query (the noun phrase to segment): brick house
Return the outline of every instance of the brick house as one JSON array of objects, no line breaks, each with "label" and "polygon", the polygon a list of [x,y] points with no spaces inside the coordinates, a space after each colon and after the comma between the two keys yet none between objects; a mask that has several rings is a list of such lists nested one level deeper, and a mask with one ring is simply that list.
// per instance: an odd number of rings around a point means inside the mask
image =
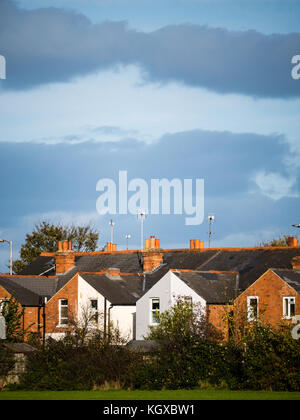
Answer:
[{"label": "brick house", "polygon": [[236,315],[242,314],[247,322],[251,322],[257,319],[263,320],[274,327],[284,324],[290,324],[293,317],[300,314],[300,257],[294,257],[291,262],[293,269],[288,269],[270,268],[263,274],[251,285],[235,299],[234,306]]},{"label": "brick house", "polygon": [[[233,299],[237,296],[246,296],[245,292],[261,278],[271,267],[277,267],[276,272],[272,270],[277,280],[279,271],[293,270],[292,259],[300,255],[300,248],[296,239],[290,242],[290,246],[281,248],[267,247],[243,248],[205,248],[201,240],[191,240],[189,249],[161,249],[159,240],[153,236],[145,240],[145,250],[117,251],[116,246],[108,242],[106,251],[96,252],[73,252],[71,243],[67,241],[60,242],[57,253],[43,253],[19,275],[0,275],[0,300],[14,295],[24,310],[23,324],[25,328],[32,324],[31,329],[42,337],[59,336],[69,330],[69,317],[80,318],[84,306],[102,314],[101,328],[107,333],[110,321],[119,326],[123,334],[130,339],[136,336],[135,326],[140,322],[135,320],[137,301],[142,297],[171,270],[179,272],[175,275],[209,304],[206,309],[212,323],[218,328],[223,328],[222,315],[230,300],[221,301],[220,296],[226,292]],[[207,298],[212,291],[212,285],[204,272],[226,272],[229,279],[234,271],[230,287],[222,279],[222,275],[216,275],[214,284],[217,288],[219,296],[216,302]],[[294,276],[289,284],[281,278],[284,282],[297,291],[292,285]],[[279,293],[279,289],[275,287],[272,293]],[[298,299],[294,309],[298,313]],[[148,315],[148,308],[144,307]],[[188,274],[188,269],[192,274]]]}]

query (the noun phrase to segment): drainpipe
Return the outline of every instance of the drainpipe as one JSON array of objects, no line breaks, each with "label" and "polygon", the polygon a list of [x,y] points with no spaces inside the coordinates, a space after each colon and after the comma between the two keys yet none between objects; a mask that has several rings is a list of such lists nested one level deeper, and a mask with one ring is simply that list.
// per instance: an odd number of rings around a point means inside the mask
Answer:
[{"label": "drainpipe", "polygon": [[44,348],[45,342],[46,326],[46,321],[45,306],[47,302],[47,298],[45,296],[43,303],[43,315],[42,313],[43,321],[43,336],[42,340],[43,346]]},{"label": "drainpipe", "polygon": [[108,331],[109,341],[110,339],[110,312],[114,305],[110,304],[109,308],[108,309]]},{"label": "drainpipe", "polygon": [[38,336],[40,340],[40,325],[41,327],[40,322],[40,311],[41,307],[39,304],[38,309]]},{"label": "drainpipe", "polygon": [[146,276],[144,272],[143,275],[143,282],[142,291],[145,291],[146,281]]},{"label": "drainpipe", "polygon": [[107,300],[108,299],[104,298],[104,338],[106,338],[107,322]]},{"label": "drainpipe", "polygon": [[24,342],[25,328],[25,307],[23,306],[22,308],[23,322],[22,321],[23,335],[22,333],[23,340]]}]

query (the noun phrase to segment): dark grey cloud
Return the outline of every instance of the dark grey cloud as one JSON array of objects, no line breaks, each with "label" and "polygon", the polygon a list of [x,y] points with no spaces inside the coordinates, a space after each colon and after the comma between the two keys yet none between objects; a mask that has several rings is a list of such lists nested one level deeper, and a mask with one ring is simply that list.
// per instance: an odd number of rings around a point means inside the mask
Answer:
[{"label": "dark grey cloud", "polygon": [[[170,180],[174,178],[205,178],[205,210],[217,212],[222,222],[222,227],[218,229],[220,235],[227,235],[231,232],[243,232],[262,228],[269,225],[281,225],[295,223],[300,198],[285,198],[275,201],[263,195],[251,179],[258,171],[274,172],[284,177],[290,176],[290,168],[283,164],[284,159],[290,156],[290,149],[281,136],[262,136],[254,134],[235,134],[228,132],[208,132],[201,130],[165,136],[153,144],[146,144],[133,139],[115,143],[97,143],[89,142],[72,145],[68,144],[48,145],[21,143],[16,144],[0,143],[0,178],[7,181],[0,184],[1,209],[1,227],[14,225],[17,219],[26,215],[59,211],[72,212],[96,212],[96,200],[99,195],[96,190],[97,181],[102,178],[110,178],[118,180],[118,170],[128,170],[128,180],[135,178],[143,178],[150,184],[150,178],[166,178]],[[152,228],[161,231],[169,241],[175,241],[175,231],[178,236],[178,242],[195,231],[195,227],[186,227],[182,216],[152,216],[151,223]],[[123,217],[119,225],[127,226]],[[298,189],[300,177],[298,172]]]},{"label": "dark grey cloud", "polygon": [[142,68],[145,79],[161,82],[178,81],[188,85],[202,87],[221,93],[239,93],[259,97],[296,97],[300,95],[300,82],[291,78],[291,59],[295,54],[299,54],[300,40],[300,33],[264,35],[255,31],[236,32],[223,29],[187,24],[168,26],[150,33],[142,33],[128,28],[125,22],[105,22],[94,24],[82,14],[55,8],[46,8],[29,11],[21,10],[10,0],[0,0],[0,53],[7,58],[7,80],[0,82],[4,89],[25,89],[45,83],[67,81],[74,77],[121,64],[137,64]]}]

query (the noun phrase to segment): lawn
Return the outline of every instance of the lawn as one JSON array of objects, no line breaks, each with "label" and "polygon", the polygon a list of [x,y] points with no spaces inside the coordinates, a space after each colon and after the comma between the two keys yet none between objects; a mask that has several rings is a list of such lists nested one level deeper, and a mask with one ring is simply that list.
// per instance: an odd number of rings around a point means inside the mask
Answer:
[{"label": "lawn", "polygon": [[4,391],[0,392],[0,400],[300,400],[300,392],[287,392],[243,391],[215,390],[190,390],[142,391],[104,390],[102,391]]}]

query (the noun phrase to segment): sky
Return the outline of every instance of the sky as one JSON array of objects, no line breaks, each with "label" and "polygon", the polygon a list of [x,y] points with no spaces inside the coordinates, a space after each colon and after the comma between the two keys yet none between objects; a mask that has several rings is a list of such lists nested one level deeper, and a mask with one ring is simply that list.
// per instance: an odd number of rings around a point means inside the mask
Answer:
[{"label": "sky", "polygon": [[[300,2],[294,0],[120,0],[0,0],[0,54],[6,60],[6,78],[0,81],[0,238],[12,241],[15,260],[27,233],[31,233],[35,224],[45,220],[55,223],[90,224],[100,232],[99,248],[110,240],[109,219],[115,220],[114,239],[120,249],[126,249],[125,235],[130,234],[129,248],[135,249],[140,246],[140,226],[136,216],[131,214],[99,215],[95,206],[100,194],[95,188],[99,179],[110,178],[117,182],[119,171],[127,171],[129,180],[144,179],[149,186],[153,178],[204,180],[204,221],[197,226],[186,226],[184,215],[148,214],[144,224],[144,236],[156,235],[164,248],[189,247],[189,239],[199,238],[208,244],[208,214],[214,214],[212,246],[255,246],[282,235],[297,235],[297,231],[291,224],[300,223],[299,207],[300,203],[300,80],[292,77],[293,57],[300,54]],[[0,243],[0,272],[6,272],[9,256],[9,244]]]}]

